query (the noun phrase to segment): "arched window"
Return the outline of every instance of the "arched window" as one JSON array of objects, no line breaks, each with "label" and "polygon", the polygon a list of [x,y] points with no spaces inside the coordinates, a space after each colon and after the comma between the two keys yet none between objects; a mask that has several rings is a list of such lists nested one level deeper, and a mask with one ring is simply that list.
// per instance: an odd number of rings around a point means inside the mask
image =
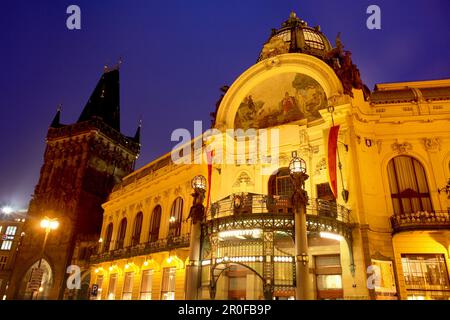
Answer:
[{"label": "arched window", "polygon": [[169,225],[169,231],[168,233],[169,237],[175,237],[180,236],[183,212],[183,200],[181,197],[177,197],[179,198],[175,199],[172,205],[170,216]]},{"label": "arched window", "polygon": [[143,213],[141,212],[139,212],[136,216],[134,224],[133,232],[132,237],[132,246],[138,245],[140,242],[140,238],[141,234],[143,217]]},{"label": "arched window", "polygon": [[106,229],[104,243],[103,248],[103,252],[109,251],[110,250],[110,246],[112,238],[113,228],[113,223],[109,223],[109,224]]},{"label": "arched window", "polygon": [[161,216],[161,212],[162,210],[160,205],[157,205],[154,209],[151,218],[150,228],[149,237],[149,242],[153,242],[158,240],[159,234]]},{"label": "arched window", "polygon": [[124,246],[125,239],[126,233],[127,223],[127,219],[125,218],[124,217],[121,221],[118,232],[117,238],[116,249],[122,249]]},{"label": "arched window", "polygon": [[430,212],[433,211],[429,190],[424,168],[418,160],[408,156],[398,156],[390,161],[388,165],[388,172],[390,188],[394,211],[394,214],[398,215],[426,211]]},{"label": "arched window", "polygon": [[293,193],[293,187],[292,182],[290,177],[290,173],[288,168],[282,168],[278,170],[277,174],[271,176],[269,180],[269,184],[268,189],[270,195],[287,196],[291,196]]}]

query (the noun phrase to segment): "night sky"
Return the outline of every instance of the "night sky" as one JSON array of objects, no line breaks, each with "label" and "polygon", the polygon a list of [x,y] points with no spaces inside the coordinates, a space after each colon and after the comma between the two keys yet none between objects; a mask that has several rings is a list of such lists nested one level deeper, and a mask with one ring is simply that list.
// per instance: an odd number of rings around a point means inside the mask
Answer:
[{"label": "night sky", "polygon": [[[120,56],[124,59],[121,69],[121,99],[122,133],[133,135],[141,114],[143,118],[142,152],[137,168],[168,151],[176,144],[170,141],[171,132],[177,128],[186,128],[193,132],[193,120],[203,120],[205,130],[210,124],[209,113],[213,111],[220,94],[219,88],[225,84],[230,84],[244,71],[255,63],[263,44],[268,38],[271,28],[278,28],[293,10],[311,26],[320,25],[333,45],[337,33],[341,31],[345,49],[351,50],[353,59],[360,69],[364,81],[372,90],[375,83],[417,80],[450,78],[450,0],[390,1],[261,0],[153,1],[146,0],[86,1],[31,1],[11,0],[1,2],[0,35],[1,68],[0,75],[0,144],[1,148],[0,169],[0,205],[11,205],[16,208],[26,208],[38,178],[45,147],[45,136],[58,104],[63,103],[62,122],[68,124],[76,121],[102,73],[104,64],[114,65]],[[366,26],[366,8],[372,4],[380,5],[382,13],[382,30],[368,30]],[[66,27],[66,9],[71,3],[81,7],[81,30],[69,31]]]}]

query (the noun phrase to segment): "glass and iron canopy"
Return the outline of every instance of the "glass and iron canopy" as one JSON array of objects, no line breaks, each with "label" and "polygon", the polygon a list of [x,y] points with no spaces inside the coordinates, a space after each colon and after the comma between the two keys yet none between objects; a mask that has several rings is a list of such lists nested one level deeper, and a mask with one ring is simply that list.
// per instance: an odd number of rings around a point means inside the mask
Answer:
[{"label": "glass and iron canopy", "polygon": [[303,53],[315,56],[323,59],[332,48],[331,44],[324,34],[320,31],[320,26],[314,27],[310,27],[306,22],[299,18],[297,16],[295,12],[291,12],[289,19],[282,24],[281,28],[272,30],[271,36],[264,46],[258,60],[259,61],[272,57],[279,54],[290,53]]}]

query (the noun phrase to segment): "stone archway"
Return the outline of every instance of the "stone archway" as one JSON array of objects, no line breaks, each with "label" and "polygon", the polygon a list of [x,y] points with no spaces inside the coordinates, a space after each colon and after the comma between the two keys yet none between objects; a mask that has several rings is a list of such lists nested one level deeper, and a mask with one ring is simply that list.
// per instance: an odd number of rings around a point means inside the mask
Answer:
[{"label": "stone archway", "polygon": [[31,275],[33,269],[38,268],[39,264],[39,260],[34,263],[30,266],[22,280],[18,296],[19,298],[24,300],[29,299],[46,300],[50,294],[53,287],[54,281],[54,275],[51,267],[48,261],[43,258],[40,264],[40,268],[44,271],[40,288],[38,292],[33,292],[29,287],[29,283]]}]

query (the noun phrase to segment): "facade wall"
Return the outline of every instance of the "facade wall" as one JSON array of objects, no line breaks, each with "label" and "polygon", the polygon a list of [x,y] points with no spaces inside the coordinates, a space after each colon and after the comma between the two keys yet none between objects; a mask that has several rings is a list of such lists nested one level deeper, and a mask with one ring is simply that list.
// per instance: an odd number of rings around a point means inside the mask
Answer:
[{"label": "facade wall", "polygon": [[[310,245],[310,262],[315,256],[333,253],[341,256],[343,299],[407,299],[402,269],[401,253],[443,253],[448,261],[450,229],[448,224],[439,229],[439,240],[434,235],[433,227],[425,233],[416,225],[408,232],[394,229],[390,220],[394,213],[388,175],[388,162],[398,156],[409,156],[419,161],[425,172],[433,210],[445,213],[450,206],[446,193],[437,193],[450,175],[450,135],[448,128],[450,117],[450,100],[435,99],[400,102],[374,102],[364,97],[362,90],[353,89],[353,97],[342,94],[342,85],[333,70],[316,58],[301,54],[288,54],[276,57],[271,64],[260,62],[240,76],[226,94],[219,108],[215,128],[221,130],[220,139],[206,142],[207,146],[217,151],[220,147],[224,155],[236,153],[234,142],[224,130],[234,129],[234,117],[242,100],[258,83],[287,72],[305,73],[312,77],[321,85],[334,109],[332,114],[326,110],[320,110],[320,119],[309,122],[304,119],[268,128],[268,134],[276,130],[279,137],[278,162],[269,164],[238,163],[234,161],[212,164],[211,204],[234,194],[249,193],[267,195],[270,176],[282,168],[288,167],[293,150],[305,160],[309,177],[305,184],[305,189],[312,200],[317,197],[317,185],[328,183],[326,154],[325,133],[332,125],[340,125],[338,149],[343,175],[338,170],[338,191],[337,204],[349,209],[351,213],[352,241],[349,248],[345,240],[334,246],[316,247]],[[130,246],[134,218],[140,210],[144,215],[140,244],[147,243],[152,211],[156,205],[161,205],[162,211],[159,239],[167,239],[171,205],[179,195],[184,200],[183,211],[182,236],[190,232],[190,221],[186,221],[192,201],[190,181],[197,174],[207,175],[207,165],[176,165],[169,163],[158,167],[158,163],[165,161],[166,155],[132,174],[113,192],[104,207],[102,236],[105,240],[106,227],[111,221],[114,225],[113,240],[117,238],[118,226],[122,218],[126,217],[128,221],[124,247]],[[121,265],[134,260],[137,268],[142,268],[142,261],[150,258],[159,261],[159,270],[154,273],[154,299],[159,296],[161,280],[161,264],[174,254],[174,250],[162,248],[157,252],[144,256],[110,259],[106,262],[94,263],[91,270],[116,266],[123,271]],[[384,85],[379,85],[378,91],[386,91],[412,87],[420,94],[420,88],[450,87],[450,80]],[[368,268],[377,263],[386,265],[383,282],[391,287],[368,288]],[[184,299],[184,266],[177,269],[175,299]],[[317,298],[314,266],[310,264],[311,299]],[[186,264],[188,245],[183,249],[176,249],[176,258]],[[203,281],[200,298],[210,298],[206,287],[208,282]],[[224,284],[218,288],[217,297],[225,297]],[[346,202],[341,194],[344,188],[350,193]],[[244,157],[249,160],[253,154],[246,150]],[[139,280],[135,277],[135,291]],[[226,141],[223,148],[219,140]],[[248,280],[251,288],[255,282]],[[350,268],[353,260],[354,270]]]}]

